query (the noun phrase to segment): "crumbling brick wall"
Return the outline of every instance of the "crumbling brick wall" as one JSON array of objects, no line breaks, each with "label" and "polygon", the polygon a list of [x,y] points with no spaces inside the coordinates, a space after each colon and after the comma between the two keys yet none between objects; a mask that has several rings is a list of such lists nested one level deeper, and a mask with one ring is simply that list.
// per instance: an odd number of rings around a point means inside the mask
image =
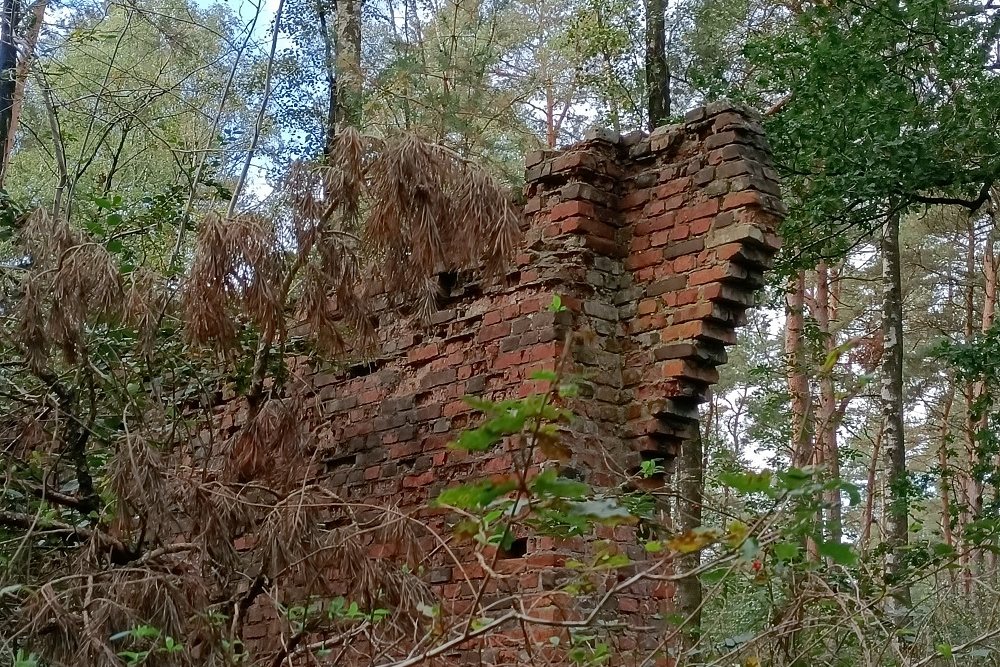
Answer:
[{"label": "crumbling brick wall", "polygon": [[[573,460],[561,464],[564,470],[598,488],[616,486],[646,458],[671,460],[697,423],[697,403],[704,400],[748,307],[779,244],[774,230],[783,210],[767,144],[752,112],[720,102],[689,113],[683,124],[624,136],[597,130],[567,150],[535,152],[527,157],[524,241],[504,285],[465,283],[460,275],[443,277],[444,297],[428,325],[403,317],[385,300],[378,311],[380,345],[375,357],[349,367],[305,368],[323,403],[325,425],[318,438],[320,475],[342,498],[394,505],[446,535],[448,516],[427,503],[447,486],[513,470],[513,451],[501,449],[480,457],[447,448],[456,433],[477,420],[461,397],[468,394],[494,398],[525,395],[541,388],[529,378],[533,370],[554,368],[568,339],[570,371],[581,379],[582,393],[572,406],[577,417],[568,428]],[[500,561],[501,572],[520,575],[490,583],[487,593],[496,594],[512,583],[528,596],[533,614],[559,617],[567,611],[545,591],[552,589],[560,569],[586,546],[581,542],[534,538],[517,557]],[[659,639],[654,615],[668,605],[672,589],[647,583],[611,600],[605,613],[636,619],[631,631],[619,633],[617,650],[653,649]],[[472,606],[473,584],[486,575],[474,559],[461,572],[441,558],[424,575],[450,612],[461,613]],[[494,639],[486,648],[450,656],[458,664],[517,664],[525,642],[519,631],[506,642]],[[251,639],[275,633],[274,616],[264,608],[253,609],[247,633]],[[644,554],[628,530],[601,530],[639,560]],[[391,545],[372,544],[370,556],[392,556]],[[566,312],[547,309],[558,294]],[[429,554],[438,546],[429,535],[424,546]]]}]

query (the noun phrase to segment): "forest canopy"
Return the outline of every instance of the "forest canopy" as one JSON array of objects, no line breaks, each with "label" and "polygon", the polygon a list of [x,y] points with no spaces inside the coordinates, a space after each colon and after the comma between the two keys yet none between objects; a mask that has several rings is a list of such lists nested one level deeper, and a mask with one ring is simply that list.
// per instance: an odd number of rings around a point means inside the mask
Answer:
[{"label": "forest canopy", "polygon": [[[499,603],[481,588],[466,615],[444,619],[424,557],[428,527],[393,507],[356,507],[316,480],[314,430],[324,417],[312,394],[296,391],[296,359],[327,364],[333,373],[368,367],[379,321],[373,305],[415,322],[431,321],[457,275],[483,286],[503,281],[521,243],[525,155],[571,145],[603,126],[618,135],[680,122],[692,108],[728,98],[759,113],[788,209],[778,261],[700,416],[680,470],[652,457],[605,489],[531,467],[535,448],[558,459],[575,445],[558,436],[586,392],[559,366],[530,379],[545,388],[516,398],[467,397],[481,419],[448,435],[465,455],[507,447],[522,465],[505,482],[473,480],[441,492],[427,509],[462,516],[432,552],[470,542],[489,581],[520,539],[598,538],[619,525],[632,526],[655,570],[611,550],[579,563],[562,594],[592,602],[597,577],[617,577],[611,590],[669,584],[674,613],[661,615],[647,665],[1000,665],[1000,324],[996,319],[1000,206],[1000,5],[994,0],[504,0],[278,0],[251,2],[0,0],[0,606],[0,665],[438,665],[460,646],[487,647],[507,625],[523,631],[522,664],[616,665],[623,620],[544,618],[527,608],[516,584]],[[255,605],[266,598],[281,612],[272,647],[260,648],[249,634]],[[222,405],[240,405],[234,436],[218,437]],[[532,650],[536,627],[563,627],[566,639]],[[371,556],[371,540],[395,545],[387,557]],[[546,310],[555,321],[566,309],[557,296]]]}]

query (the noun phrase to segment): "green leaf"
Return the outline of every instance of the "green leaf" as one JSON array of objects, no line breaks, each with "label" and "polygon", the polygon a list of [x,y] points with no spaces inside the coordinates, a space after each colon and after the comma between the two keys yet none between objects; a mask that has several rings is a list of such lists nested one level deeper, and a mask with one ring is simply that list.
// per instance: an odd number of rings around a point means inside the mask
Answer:
[{"label": "green leaf", "polygon": [[466,431],[461,434],[457,440],[450,444],[451,447],[460,449],[471,452],[482,452],[487,450],[502,439],[502,435],[481,428]]},{"label": "green leaf", "polygon": [[555,469],[548,469],[536,476],[530,483],[530,488],[533,493],[541,497],[568,499],[583,499],[589,491],[589,486],[585,483],[560,477]]},{"label": "green leaf", "polygon": [[729,573],[729,569],[720,567],[704,572],[699,576],[704,585],[713,585],[718,583],[725,579]]},{"label": "green leaf", "polygon": [[849,503],[852,507],[861,503],[861,497],[860,490],[858,486],[845,480],[841,480],[839,486],[842,490],[848,494]]},{"label": "green leaf", "polygon": [[612,499],[597,499],[570,503],[570,510],[572,514],[589,518],[605,524],[615,524],[635,521],[635,517],[626,509]]},{"label": "green leaf", "polygon": [[936,653],[943,657],[952,657],[952,648],[950,644],[944,643],[940,643],[935,646]]},{"label": "green leaf", "polygon": [[772,549],[775,557],[782,561],[790,561],[796,558],[799,553],[799,545],[792,542],[779,542],[774,545]]},{"label": "green leaf", "polygon": [[469,483],[447,489],[441,492],[435,501],[435,505],[452,507],[467,510],[480,509],[490,505],[493,501],[515,489],[517,485],[514,480],[507,479],[499,482],[495,482],[491,480]]},{"label": "green leaf", "polygon": [[561,384],[558,389],[558,395],[563,398],[573,398],[579,395],[579,386],[574,383],[567,383],[565,384]]},{"label": "green leaf", "polygon": [[856,564],[857,560],[857,556],[853,550],[849,545],[837,542],[830,542],[820,541],[817,545],[817,550],[820,555],[831,559],[838,564],[848,566]]},{"label": "green leaf", "polygon": [[551,382],[555,382],[558,378],[556,371],[547,369],[534,370],[530,375],[531,379]]},{"label": "green leaf", "polygon": [[474,409],[487,413],[493,413],[497,408],[497,404],[492,401],[474,396],[466,395],[461,400]]},{"label": "green leaf", "polygon": [[769,470],[758,473],[740,472],[724,472],[719,475],[719,481],[723,484],[741,493],[756,493],[767,492],[771,490],[772,474]]},{"label": "green leaf", "polygon": [[158,638],[161,633],[159,629],[149,625],[141,625],[134,628],[129,632],[131,636],[136,639],[141,639]]}]

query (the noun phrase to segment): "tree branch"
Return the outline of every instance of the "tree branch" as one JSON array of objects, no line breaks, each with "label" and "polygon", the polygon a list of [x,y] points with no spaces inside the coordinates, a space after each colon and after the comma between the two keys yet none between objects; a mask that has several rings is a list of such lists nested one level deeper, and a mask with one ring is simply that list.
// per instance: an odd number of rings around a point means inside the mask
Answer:
[{"label": "tree branch", "polygon": [[919,203],[934,205],[951,205],[964,207],[974,212],[984,205],[989,198],[990,190],[996,180],[994,177],[986,181],[981,188],[979,193],[976,198],[971,200],[960,198],[914,195],[913,200]]}]

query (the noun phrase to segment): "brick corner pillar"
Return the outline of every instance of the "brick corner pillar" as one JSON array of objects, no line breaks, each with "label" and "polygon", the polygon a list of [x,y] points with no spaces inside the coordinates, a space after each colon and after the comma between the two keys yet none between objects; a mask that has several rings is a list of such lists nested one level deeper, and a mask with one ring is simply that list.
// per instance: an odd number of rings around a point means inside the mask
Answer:
[{"label": "brick corner pillar", "polygon": [[[519,261],[548,276],[548,282],[573,314],[563,323],[590,332],[589,345],[573,347],[574,368],[592,379],[591,403],[579,403],[606,438],[610,432],[631,443],[622,463],[630,468],[641,458],[673,458],[680,443],[697,427],[698,407],[718,378],[717,366],[726,362],[726,346],[736,343],[736,328],[745,322],[745,310],[753,305],[780,243],[775,230],[785,213],[778,182],[758,115],[744,107],[724,101],[693,109],[682,124],[658,128],[649,135],[638,131],[622,136],[607,130],[591,130],[583,141],[560,151],[538,151],[526,157],[525,253]],[[559,264],[541,259],[542,248]]]},{"label": "brick corner pillar", "polygon": [[723,101],[689,111],[683,124],[658,128],[647,137],[637,139],[630,149],[634,169],[622,192],[622,213],[630,236],[629,257],[624,261],[637,289],[636,316],[628,325],[633,344],[626,365],[633,370],[637,418],[630,427],[640,450],[653,450],[672,457],[683,439],[693,436],[698,424],[698,404],[707,399],[709,387],[720,379],[716,368],[727,360],[725,347],[736,343],[736,328],[745,323],[745,311],[756,302],[756,293],[764,284],[763,271],[770,267],[781,242],[775,231],[786,210],[780,199],[778,179],[758,115],[744,107]]}]

